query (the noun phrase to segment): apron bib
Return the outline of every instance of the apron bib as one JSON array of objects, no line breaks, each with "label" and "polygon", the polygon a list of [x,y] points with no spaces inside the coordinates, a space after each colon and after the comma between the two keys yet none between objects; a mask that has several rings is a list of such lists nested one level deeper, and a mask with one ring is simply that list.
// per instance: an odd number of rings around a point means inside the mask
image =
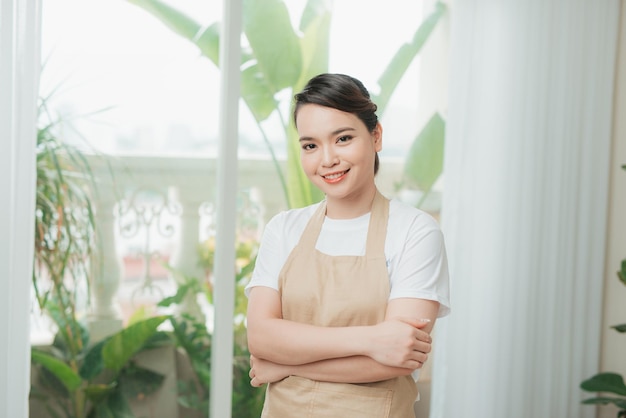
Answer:
[{"label": "apron bib", "polygon": [[[316,250],[315,246],[325,218],[326,202],[322,202],[308,223],[298,243],[289,256],[279,275],[279,291],[281,298],[283,318],[291,321],[329,327],[376,325],[384,320],[390,289],[384,250],[388,217],[389,201],[377,191],[373,202],[367,236],[365,256],[330,256]],[[295,376],[268,385],[262,414],[262,418],[406,418],[414,417],[413,405],[417,397],[417,389],[413,377],[409,375],[373,383],[355,384],[321,382]]]}]

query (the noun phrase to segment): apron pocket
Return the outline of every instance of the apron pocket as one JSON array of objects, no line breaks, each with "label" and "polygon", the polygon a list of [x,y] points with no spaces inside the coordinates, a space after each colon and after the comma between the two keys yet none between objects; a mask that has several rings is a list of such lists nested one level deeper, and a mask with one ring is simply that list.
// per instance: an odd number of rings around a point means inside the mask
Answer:
[{"label": "apron pocket", "polygon": [[354,384],[341,384],[321,383],[316,392],[311,417],[320,418],[335,418],[339,417],[350,418],[389,418],[393,396],[393,390],[387,388],[363,386]]},{"label": "apron pocket", "polygon": [[291,376],[284,380],[270,385],[267,392],[262,417],[269,418],[389,418],[393,396],[393,390],[389,388],[365,386],[353,384],[318,382],[295,376]]}]

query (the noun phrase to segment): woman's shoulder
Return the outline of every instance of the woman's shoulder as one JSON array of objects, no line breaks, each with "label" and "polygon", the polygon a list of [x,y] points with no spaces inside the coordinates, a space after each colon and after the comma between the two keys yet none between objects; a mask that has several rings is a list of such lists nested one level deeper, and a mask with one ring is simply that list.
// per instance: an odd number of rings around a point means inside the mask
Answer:
[{"label": "woman's shoulder", "polygon": [[395,224],[402,226],[405,230],[408,224],[415,227],[440,229],[438,221],[429,213],[413,206],[396,198],[390,199],[389,214],[389,222]]},{"label": "woman's shoulder", "polygon": [[306,224],[320,204],[320,202],[300,208],[294,208],[282,211],[273,216],[268,223],[266,227],[275,230],[283,230],[292,231],[300,227],[304,228]]}]

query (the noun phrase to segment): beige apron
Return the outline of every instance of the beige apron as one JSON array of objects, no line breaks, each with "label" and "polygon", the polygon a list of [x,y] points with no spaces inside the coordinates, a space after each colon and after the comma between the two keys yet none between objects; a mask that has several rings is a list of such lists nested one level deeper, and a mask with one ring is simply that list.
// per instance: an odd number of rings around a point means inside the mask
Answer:
[{"label": "beige apron", "polygon": [[[279,276],[279,290],[281,296],[283,319],[320,326],[348,326],[373,325],[384,320],[390,289],[384,250],[389,206],[389,201],[377,191],[373,202],[368,232],[365,256],[329,256],[316,250],[315,246],[325,218],[326,202],[322,202],[306,227],[299,242],[289,256]],[[414,418],[413,405],[417,397],[417,387],[410,374],[385,381],[363,384],[352,384],[321,382],[295,376],[268,385],[262,418]]]}]

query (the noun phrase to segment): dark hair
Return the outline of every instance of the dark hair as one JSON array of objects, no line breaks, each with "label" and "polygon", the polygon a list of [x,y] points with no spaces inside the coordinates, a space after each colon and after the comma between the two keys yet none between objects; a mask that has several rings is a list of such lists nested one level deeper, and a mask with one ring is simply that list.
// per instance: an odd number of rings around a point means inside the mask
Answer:
[{"label": "dark hair", "polygon": [[[297,115],[301,106],[307,104],[314,104],[335,109],[356,115],[365,125],[369,132],[372,132],[376,127],[378,123],[378,118],[376,114],[377,105],[371,101],[369,92],[360,80],[344,74],[337,74],[323,73],[311,78],[302,91],[294,96],[295,102],[294,110],[293,114],[294,122],[297,126]],[[374,171],[376,174],[380,165],[378,155],[376,152]]]}]

